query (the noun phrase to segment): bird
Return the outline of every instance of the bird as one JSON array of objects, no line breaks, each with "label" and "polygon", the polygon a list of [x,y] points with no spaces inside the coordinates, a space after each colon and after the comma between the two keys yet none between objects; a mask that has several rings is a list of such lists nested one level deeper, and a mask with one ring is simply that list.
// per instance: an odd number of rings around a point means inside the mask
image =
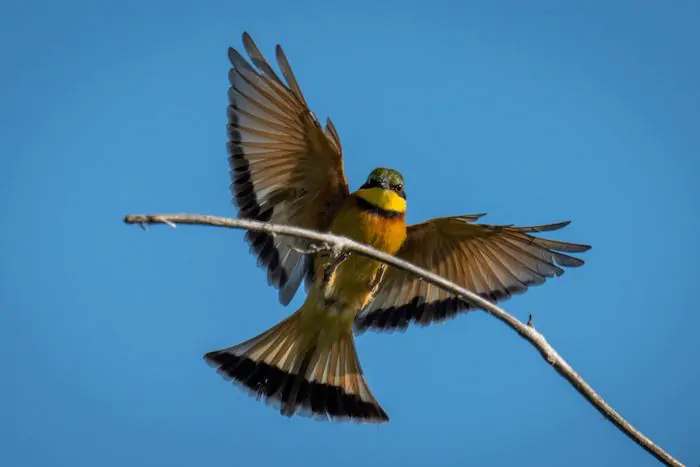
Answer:
[{"label": "bird", "polygon": [[[588,251],[591,246],[547,239],[534,234],[559,230],[570,222],[525,227],[477,223],[484,213],[442,217],[411,225],[406,224],[407,199],[403,176],[397,170],[378,166],[358,189],[351,193],[344,171],[340,136],[329,117],[323,127],[309,107],[281,45],[276,46],[276,59],[282,78],[277,74],[246,31],[241,38],[249,60],[231,46],[227,51],[230,62],[227,116],[227,146],[233,198],[240,218],[290,225],[344,236],[405,260],[463,286],[496,304],[564,272],[564,267],[579,267],[585,262],[572,254]],[[474,308],[472,304],[410,274],[361,255],[314,250],[307,240],[250,230],[244,236],[260,267],[266,271],[268,283],[278,289],[280,303],[286,307],[304,282],[307,296],[298,310],[273,327],[242,343],[204,354],[205,361],[250,394],[278,408],[282,416],[305,415],[320,419],[384,424],[390,418],[371,391],[360,364],[353,337],[365,331],[401,331],[414,324],[421,326],[442,322]]]}]

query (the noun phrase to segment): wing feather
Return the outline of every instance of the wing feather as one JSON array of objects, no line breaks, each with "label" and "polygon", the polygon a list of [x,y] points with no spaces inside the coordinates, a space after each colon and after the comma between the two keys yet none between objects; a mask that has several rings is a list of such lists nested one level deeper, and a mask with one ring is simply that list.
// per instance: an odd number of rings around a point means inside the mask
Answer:
[{"label": "wing feather", "polygon": [[[236,49],[230,48],[227,54],[232,65],[229,75],[230,87],[228,91],[227,128],[229,158],[233,193],[240,217],[291,225],[323,231],[328,229],[335,213],[349,192],[342,165],[342,152],[339,137],[331,122],[323,129],[308,107],[282,48],[277,46],[276,55],[282,78],[272,68],[249,35],[244,32],[243,45],[251,61],[246,60]],[[269,283],[279,289],[281,303],[287,304],[293,298],[301,283],[310,273],[310,258],[296,250],[305,246],[303,241],[287,237],[274,238],[266,233],[248,232],[246,238],[260,266],[266,270]]]},{"label": "wing feather", "polygon": [[[565,267],[578,267],[584,264],[583,260],[565,253],[579,253],[589,250],[590,246],[535,237],[535,233],[554,231],[567,226],[570,222],[565,222],[525,227],[506,225],[474,224],[481,215],[439,218],[408,227],[408,237],[397,256],[444,277],[494,302],[506,300],[514,294],[524,293],[529,287],[543,284],[547,278],[563,275]],[[374,300],[356,316],[355,326],[358,331],[404,329],[412,322],[424,325],[441,321],[473,308],[469,303],[395,268],[390,267]]]}]

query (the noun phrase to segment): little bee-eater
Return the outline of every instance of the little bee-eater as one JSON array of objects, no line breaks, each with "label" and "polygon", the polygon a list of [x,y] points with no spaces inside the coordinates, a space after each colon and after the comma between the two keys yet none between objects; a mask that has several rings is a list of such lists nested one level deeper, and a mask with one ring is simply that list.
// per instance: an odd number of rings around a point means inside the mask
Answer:
[{"label": "little bee-eater", "polygon": [[[569,222],[527,227],[475,224],[480,214],[438,218],[422,223],[405,226],[406,198],[403,177],[395,170],[377,167],[358,190],[351,194],[344,174],[340,138],[330,118],[323,128],[310,110],[280,45],[276,49],[276,58],[284,80],[278,76],[246,32],[242,41],[253,65],[233,48],[228,49],[231,60],[227,134],[233,193],[240,217],[325,231],[345,236],[406,260],[465,287],[494,302],[506,299],[565,271],[561,267],[581,267],[583,261],[568,254],[587,251],[589,246],[539,238],[531,234],[560,229]],[[353,333],[368,330],[403,330],[411,323],[426,325],[448,319],[472,307],[469,303],[411,275],[362,256],[350,254],[329,268],[334,259],[324,252],[314,253],[304,240],[249,231],[245,237],[284,305],[289,303],[304,280],[307,285],[307,297],[300,309],[276,326],[243,343],[204,355],[207,362],[254,394],[278,405],[283,414],[307,413],[317,417],[372,422],[388,422],[388,416],[370,391],[356,354]]]}]

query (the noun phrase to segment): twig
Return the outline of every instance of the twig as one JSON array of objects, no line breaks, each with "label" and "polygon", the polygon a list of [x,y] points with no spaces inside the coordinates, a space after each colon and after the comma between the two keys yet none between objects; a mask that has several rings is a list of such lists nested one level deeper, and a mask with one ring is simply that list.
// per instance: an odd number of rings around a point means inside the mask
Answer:
[{"label": "twig", "polygon": [[635,428],[607,403],[602,398],[558,353],[535,328],[530,319],[528,324],[523,323],[498,306],[482,298],[476,294],[437,275],[396,257],[379,251],[344,237],[291,226],[273,224],[244,219],[234,219],[204,215],[172,214],[160,214],[156,215],[127,215],[124,219],[124,223],[141,225],[162,223],[170,225],[177,224],[201,225],[258,231],[271,234],[291,236],[312,241],[317,245],[327,245],[330,249],[356,253],[381,261],[387,264],[413,274],[446,291],[454,294],[480,308],[504,323],[535,347],[541,353],[542,357],[606,418],[625,434],[661,462],[673,466],[684,466],[680,462]]}]

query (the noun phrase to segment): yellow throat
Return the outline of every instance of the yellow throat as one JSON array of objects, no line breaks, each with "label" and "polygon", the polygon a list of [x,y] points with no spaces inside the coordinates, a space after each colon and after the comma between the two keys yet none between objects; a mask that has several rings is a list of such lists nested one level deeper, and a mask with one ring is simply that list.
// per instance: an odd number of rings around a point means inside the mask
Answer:
[{"label": "yellow throat", "polygon": [[406,211],[406,200],[400,196],[394,191],[379,187],[371,187],[357,190],[356,195],[375,206],[384,210],[403,213]]}]

